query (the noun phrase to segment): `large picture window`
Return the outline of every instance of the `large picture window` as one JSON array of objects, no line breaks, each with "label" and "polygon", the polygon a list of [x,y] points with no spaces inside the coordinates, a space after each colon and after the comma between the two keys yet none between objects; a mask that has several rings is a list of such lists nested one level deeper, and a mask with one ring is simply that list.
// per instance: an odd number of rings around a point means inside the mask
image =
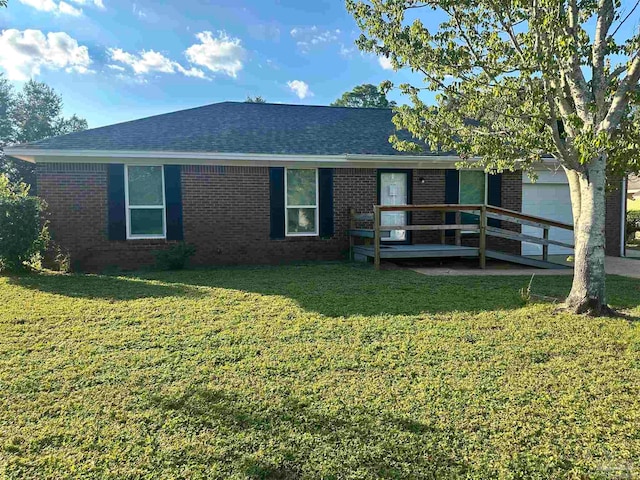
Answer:
[{"label": "large picture window", "polygon": [[125,194],[127,211],[127,238],[133,239],[148,238],[165,238],[166,234],[165,207],[164,175],[162,166],[126,166]]},{"label": "large picture window", "polygon": [[285,179],[285,210],[286,218],[285,220],[287,236],[312,236],[318,234],[318,178],[317,169],[287,169]]}]

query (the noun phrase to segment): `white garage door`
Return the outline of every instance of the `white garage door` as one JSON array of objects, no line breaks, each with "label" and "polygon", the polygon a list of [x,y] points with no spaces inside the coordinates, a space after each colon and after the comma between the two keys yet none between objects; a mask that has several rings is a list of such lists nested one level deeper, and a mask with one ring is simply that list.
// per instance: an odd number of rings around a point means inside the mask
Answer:
[{"label": "white garage door", "polygon": [[[527,176],[523,175],[523,213],[543,217],[572,225],[572,213],[569,188],[564,172],[543,172],[536,183],[531,183]],[[551,227],[549,238],[573,245],[573,235],[571,231]],[[522,255],[542,255],[542,245],[522,242]],[[553,245],[549,245],[549,255],[559,254],[566,255],[574,253],[571,249]],[[525,234],[540,237],[542,236],[542,229],[523,225],[522,232]]]}]

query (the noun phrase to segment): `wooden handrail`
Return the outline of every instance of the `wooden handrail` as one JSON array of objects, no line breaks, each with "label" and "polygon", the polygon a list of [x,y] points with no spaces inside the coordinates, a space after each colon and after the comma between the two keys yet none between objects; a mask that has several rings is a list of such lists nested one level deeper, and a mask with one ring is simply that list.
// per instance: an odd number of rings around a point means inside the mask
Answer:
[{"label": "wooden handrail", "polygon": [[438,204],[436,205],[402,205],[388,206],[376,205],[382,211],[471,211],[475,210],[480,211],[484,205],[478,204]]},{"label": "wooden handrail", "polygon": [[[419,231],[442,231],[441,242],[444,243],[444,232],[450,230],[455,231],[455,245],[460,245],[461,230],[475,231],[480,233],[479,245],[480,263],[481,268],[485,268],[486,254],[486,239],[487,235],[507,238],[517,241],[541,244],[543,248],[543,259],[547,261],[549,245],[554,245],[570,247],[569,244],[549,239],[549,229],[553,227],[574,231],[573,225],[523,213],[497,206],[480,204],[432,204],[430,205],[397,205],[391,206],[373,205],[374,214],[356,214],[354,209],[350,209],[350,249],[353,250],[353,237],[357,236],[369,238],[373,238],[374,246],[374,263],[377,270],[380,266],[380,253],[382,232],[396,230]],[[442,220],[445,221],[445,212],[455,212],[456,219],[454,224],[432,225],[382,225],[381,212],[411,212],[413,211],[437,211],[442,212]],[[543,237],[541,238],[488,226],[488,218],[496,219],[523,225],[528,225],[543,229]],[[479,218],[479,224],[463,224],[461,220],[461,212],[471,212]],[[356,221],[374,221],[373,229],[356,228]]]},{"label": "wooden handrail", "polygon": [[573,225],[568,224],[536,216],[525,214],[515,211],[499,207],[488,205],[487,208],[488,212],[498,213],[502,214],[506,216],[510,216],[521,219],[525,220],[529,220],[535,222],[548,225],[554,227],[570,230],[574,230]]}]

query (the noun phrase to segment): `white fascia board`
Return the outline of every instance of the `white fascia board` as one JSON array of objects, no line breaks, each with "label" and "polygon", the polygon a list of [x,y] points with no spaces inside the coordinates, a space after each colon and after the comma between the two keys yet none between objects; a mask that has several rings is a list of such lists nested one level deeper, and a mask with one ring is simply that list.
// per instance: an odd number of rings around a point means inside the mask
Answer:
[{"label": "white fascia board", "polygon": [[304,155],[225,153],[148,151],[110,151],[88,150],[48,150],[15,148],[6,147],[4,151],[8,155],[28,161],[38,163],[147,163],[151,160],[161,163],[171,163],[197,165],[260,166],[271,166],[306,165],[312,167],[356,167],[363,168],[390,165],[400,168],[437,168],[450,167],[460,159],[455,156],[377,155],[354,155],[350,154],[334,155]]},{"label": "white fascia board", "polygon": [[5,154],[27,161],[37,163],[147,163],[151,161],[163,164],[246,166],[292,166],[360,168],[378,168],[383,167],[424,169],[455,168],[455,164],[461,160],[457,155],[384,155],[362,154],[320,155],[306,155],[243,153],[144,151],[61,150],[47,150],[4,147]]}]

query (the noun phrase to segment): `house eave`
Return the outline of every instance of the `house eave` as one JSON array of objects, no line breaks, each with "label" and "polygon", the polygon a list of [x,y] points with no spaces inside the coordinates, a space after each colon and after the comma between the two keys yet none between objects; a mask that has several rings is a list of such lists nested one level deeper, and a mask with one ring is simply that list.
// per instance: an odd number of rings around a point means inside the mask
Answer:
[{"label": "house eave", "polygon": [[391,166],[395,168],[422,168],[426,169],[453,168],[460,159],[457,155],[389,155],[367,154],[314,155],[243,153],[155,151],[116,151],[94,150],[50,150],[4,147],[5,154],[31,163],[119,163],[142,164],[151,162],[169,164],[200,165],[253,166],[296,166],[350,168],[382,168]]}]

